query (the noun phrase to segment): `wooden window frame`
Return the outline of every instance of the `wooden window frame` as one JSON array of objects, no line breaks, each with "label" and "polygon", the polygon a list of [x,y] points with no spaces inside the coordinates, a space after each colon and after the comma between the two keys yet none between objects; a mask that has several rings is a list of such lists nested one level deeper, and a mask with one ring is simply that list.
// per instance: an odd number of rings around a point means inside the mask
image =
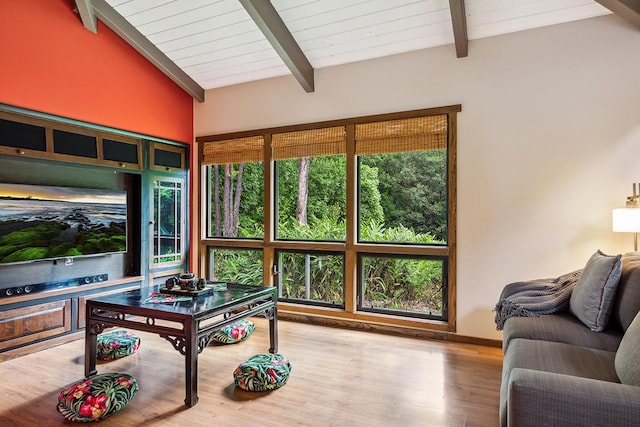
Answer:
[{"label": "wooden window frame", "polygon": [[[456,332],[456,240],[457,113],[461,111],[461,104],[431,108],[274,128],[196,137],[200,149],[199,158],[203,188],[207,188],[205,169],[208,163],[204,161],[204,152],[214,144],[229,140],[261,136],[264,141],[265,216],[264,220],[265,230],[264,239],[229,239],[207,238],[203,233],[206,228],[206,216],[200,224],[201,254],[207,253],[207,247],[259,248],[263,250],[263,281],[265,285],[274,286],[273,268],[276,250],[290,250],[314,252],[320,251],[342,253],[345,260],[344,309],[340,309],[288,303],[279,303],[279,313],[295,319],[317,318],[326,323],[341,325],[382,325],[386,327],[402,327],[444,332]],[[372,122],[407,119],[440,115],[446,116],[447,180],[447,245],[430,245],[363,243],[357,242],[357,159],[355,139],[355,125]],[[345,242],[278,241],[274,237],[274,213],[275,209],[274,162],[271,146],[272,135],[281,133],[307,131],[344,125],[346,139],[347,189],[347,233]],[[396,255],[445,257],[447,261],[447,292],[446,303],[448,316],[446,321],[436,321],[429,319],[418,319],[380,313],[363,312],[357,309],[357,262],[359,254],[382,254]],[[207,275],[208,264],[203,256],[200,261],[201,274]]]}]

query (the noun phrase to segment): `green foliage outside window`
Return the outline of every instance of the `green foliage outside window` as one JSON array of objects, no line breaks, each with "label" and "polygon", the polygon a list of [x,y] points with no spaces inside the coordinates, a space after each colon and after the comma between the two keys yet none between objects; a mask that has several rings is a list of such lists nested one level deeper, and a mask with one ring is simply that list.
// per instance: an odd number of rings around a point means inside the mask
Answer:
[{"label": "green foliage outside window", "polygon": [[[279,269],[281,297],[287,300],[294,300],[311,301],[334,305],[343,305],[343,281],[344,261],[341,255],[314,253],[281,252],[279,256]],[[306,271],[310,272],[307,277]]]},{"label": "green foliage outside window", "polygon": [[[371,186],[363,186],[363,170],[371,169],[377,171],[377,191],[381,194],[380,203],[383,213],[383,222],[388,229],[398,228],[412,230],[416,236],[427,234],[446,244],[447,220],[447,162],[445,150],[422,151],[361,156],[360,161],[360,194],[362,207],[367,206]],[[367,225],[371,219],[381,221],[361,208],[361,225]],[[370,233],[361,227],[361,241],[381,241],[383,240],[364,238]],[[420,242],[413,240],[385,240],[389,242]]]},{"label": "green foliage outside window", "polygon": [[360,301],[362,308],[385,309],[398,310],[423,313],[429,315],[441,315],[443,311],[443,261],[417,258],[362,256],[361,271],[363,286],[362,297]]},{"label": "green foliage outside window", "polygon": [[307,216],[307,223],[299,223],[297,212],[298,207],[299,159],[293,159],[281,160],[277,162],[278,201],[277,205],[278,217],[278,230],[277,237],[281,239],[324,240],[344,241],[346,236],[346,161],[345,156],[324,156],[310,158],[310,162],[307,185],[308,189],[308,198],[306,206]]},{"label": "green foliage outside window", "polygon": [[[349,226],[357,231],[356,246],[363,243],[380,245],[382,254],[394,244],[413,245],[446,246],[448,233],[448,152],[435,143],[401,148],[399,152],[384,152],[388,148],[373,141],[371,151],[364,150],[356,158],[357,224],[349,224],[347,216],[347,155],[341,154],[296,158],[280,158],[275,161],[273,183],[276,191],[274,224],[276,241],[289,240],[308,242],[345,242]],[[373,311],[396,311],[433,317],[444,316],[446,311],[447,256],[427,258],[419,255],[368,255],[359,253],[359,309]],[[211,237],[230,237],[264,239],[264,164],[259,163],[210,166],[211,189],[209,233]],[[344,252],[328,254],[309,251],[278,251],[280,296],[289,300],[323,304],[344,305]],[[224,250],[216,249],[214,263],[216,280],[262,283],[261,251]],[[227,221],[237,223],[227,232],[220,231],[223,218],[228,215]],[[436,128],[434,134],[444,130]]]},{"label": "green foliage outside window", "polygon": [[154,181],[153,205],[153,231],[152,264],[155,265],[172,262],[179,262],[183,255],[182,240],[183,220],[182,216],[183,212],[183,185],[181,181],[177,180],[161,180],[159,179]]},{"label": "green foliage outside window", "polygon": [[[209,236],[216,237],[262,238],[264,234],[264,167],[262,162],[209,166],[210,185],[209,216]],[[225,224],[231,224],[231,231],[225,231]],[[237,223],[234,221],[237,215]],[[216,186],[216,175],[218,180]]]},{"label": "green foliage outside window", "polygon": [[213,276],[211,280],[223,282],[228,282],[255,285],[262,285],[262,251],[258,250],[253,250],[219,249],[210,249],[209,258],[213,265]]}]

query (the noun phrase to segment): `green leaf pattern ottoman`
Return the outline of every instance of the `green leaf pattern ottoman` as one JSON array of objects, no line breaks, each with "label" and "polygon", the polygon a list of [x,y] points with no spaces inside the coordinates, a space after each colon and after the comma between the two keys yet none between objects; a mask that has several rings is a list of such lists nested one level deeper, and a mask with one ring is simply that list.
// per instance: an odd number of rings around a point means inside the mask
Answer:
[{"label": "green leaf pattern ottoman", "polygon": [[255,329],[255,325],[251,320],[243,319],[224,327],[214,334],[212,338],[213,341],[222,344],[231,344],[243,341],[251,336]]},{"label": "green leaf pattern ottoman", "polygon": [[136,379],[129,375],[120,373],[106,373],[93,376],[74,384],[61,392],[58,397],[57,409],[66,419],[76,422],[85,422],[98,421],[108,417],[126,406],[138,391],[138,384]]},{"label": "green leaf pattern ottoman", "polygon": [[97,338],[97,358],[101,360],[112,360],[130,355],[136,352],[140,345],[140,340],[138,336],[125,330],[118,330],[100,334]]},{"label": "green leaf pattern ottoman", "polygon": [[267,391],[274,390],[283,386],[288,380],[291,370],[291,365],[288,359],[279,354],[264,353],[253,356],[238,366],[233,373],[235,386],[247,391]]}]

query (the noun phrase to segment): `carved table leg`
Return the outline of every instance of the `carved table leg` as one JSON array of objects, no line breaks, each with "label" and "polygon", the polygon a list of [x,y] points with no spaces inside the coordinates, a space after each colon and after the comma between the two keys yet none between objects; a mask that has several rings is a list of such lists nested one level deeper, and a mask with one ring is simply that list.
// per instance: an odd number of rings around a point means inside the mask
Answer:
[{"label": "carved table leg", "polygon": [[197,387],[198,365],[197,367],[198,357],[198,348],[197,337],[193,325],[187,325],[187,330],[189,330],[188,336],[186,341],[185,356],[185,380],[186,392],[185,405],[188,407],[192,407],[198,402]]},{"label": "carved table leg", "polygon": [[277,353],[278,349],[278,338],[277,315],[277,304],[272,308],[267,311],[269,320],[269,327],[270,345],[269,352],[273,354]]},{"label": "carved table leg", "polygon": [[94,325],[93,325],[88,321],[85,332],[85,377],[88,377],[97,373],[96,366],[96,359],[97,353],[96,349],[97,345],[97,332]]}]

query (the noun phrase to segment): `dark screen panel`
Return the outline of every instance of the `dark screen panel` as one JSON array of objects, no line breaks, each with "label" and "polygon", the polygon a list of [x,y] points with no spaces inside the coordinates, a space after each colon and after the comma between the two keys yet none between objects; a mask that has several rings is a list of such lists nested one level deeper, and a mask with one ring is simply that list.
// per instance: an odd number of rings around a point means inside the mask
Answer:
[{"label": "dark screen panel", "polygon": [[96,137],[79,134],[58,130],[53,130],[54,140],[54,152],[60,154],[65,154],[97,159],[97,142]]},{"label": "dark screen panel", "polygon": [[182,168],[182,156],[181,152],[171,151],[158,149],[154,149],[154,164],[157,166],[162,166],[174,168]]},{"label": "dark screen panel", "polygon": [[46,133],[44,127],[6,120],[0,118],[0,145],[4,146],[41,151],[46,151]]},{"label": "dark screen panel", "polygon": [[136,164],[139,162],[138,157],[138,146],[134,144],[120,142],[107,139],[103,139],[103,155],[105,160],[117,161]]}]

